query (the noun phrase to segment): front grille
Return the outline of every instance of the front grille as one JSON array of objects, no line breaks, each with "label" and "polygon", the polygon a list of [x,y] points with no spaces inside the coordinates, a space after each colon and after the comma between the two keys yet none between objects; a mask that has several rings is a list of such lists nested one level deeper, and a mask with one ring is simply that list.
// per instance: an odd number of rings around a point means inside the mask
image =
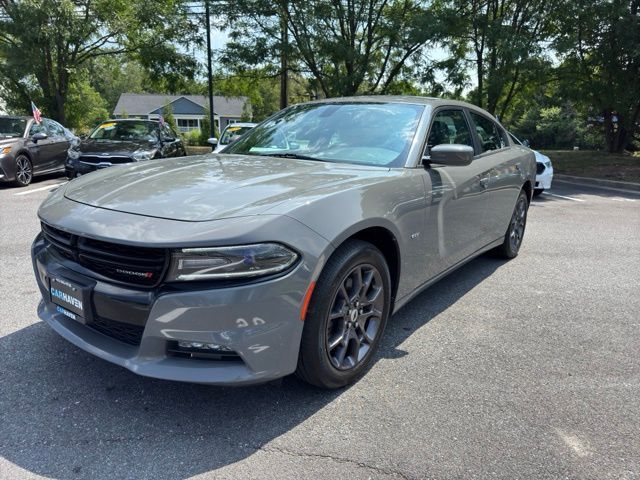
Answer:
[{"label": "front grille", "polygon": [[140,345],[144,329],[144,327],[105,319],[103,318],[97,317],[87,324],[87,326],[103,334],[115,339],[134,346]]},{"label": "front grille", "polygon": [[537,169],[536,167],[537,174],[539,174],[543,173],[545,169],[545,165],[542,163],[537,163]]},{"label": "front grille", "polygon": [[79,264],[96,274],[127,284],[151,287],[157,285],[161,280],[167,264],[168,253],[165,249],[155,248],[138,247],[96,240],[71,234],[42,223],[42,230],[45,239],[52,248],[63,257]]},{"label": "front grille", "polygon": [[93,164],[106,163],[117,164],[130,163],[134,160],[127,156],[108,156],[86,155],[82,155],[78,160],[85,163]]}]

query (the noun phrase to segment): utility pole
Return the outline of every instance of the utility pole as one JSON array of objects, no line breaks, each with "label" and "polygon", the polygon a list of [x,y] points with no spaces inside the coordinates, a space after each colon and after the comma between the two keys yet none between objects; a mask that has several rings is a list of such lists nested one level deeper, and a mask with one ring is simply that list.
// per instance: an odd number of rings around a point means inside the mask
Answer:
[{"label": "utility pole", "polygon": [[210,8],[209,4],[210,0],[205,0],[206,31],[207,58],[208,78],[208,87],[210,126],[210,137],[215,137],[215,118],[214,113],[213,90],[212,65],[211,33],[210,14]]},{"label": "utility pole", "polygon": [[281,70],[280,77],[280,108],[283,109],[288,106],[288,28],[287,16],[288,14],[288,0],[282,0],[281,3],[280,22],[281,36],[280,59],[280,66]]}]

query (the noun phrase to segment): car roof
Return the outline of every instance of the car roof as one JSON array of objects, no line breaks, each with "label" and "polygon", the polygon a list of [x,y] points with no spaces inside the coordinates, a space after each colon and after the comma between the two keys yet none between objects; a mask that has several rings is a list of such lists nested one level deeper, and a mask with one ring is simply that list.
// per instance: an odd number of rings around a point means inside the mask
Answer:
[{"label": "car roof", "polygon": [[338,103],[342,102],[359,103],[367,103],[371,102],[376,103],[399,103],[419,105],[428,105],[434,108],[442,106],[455,106],[472,109],[481,112],[493,118],[495,118],[483,109],[477,106],[467,102],[456,100],[432,97],[414,96],[386,95],[368,95],[366,96],[341,97],[321,99],[305,103]]},{"label": "car roof", "polygon": [[231,123],[226,126],[225,129],[227,128],[236,127],[254,127],[258,125],[257,123],[245,122],[234,122],[236,123]]},{"label": "car roof", "polygon": [[[0,118],[14,119],[29,120],[33,118],[32,116],[12,115],[0,115]],[[46,117],[42,117],[43,119]]]},{"label": "car roof", "polygon": [[114,118],[112,119],[108,119],[101,122],[101,123],[114,122],[140,122],[153,123],[158,124],[160,120],[154,119],[150,119],[130,118]]}]

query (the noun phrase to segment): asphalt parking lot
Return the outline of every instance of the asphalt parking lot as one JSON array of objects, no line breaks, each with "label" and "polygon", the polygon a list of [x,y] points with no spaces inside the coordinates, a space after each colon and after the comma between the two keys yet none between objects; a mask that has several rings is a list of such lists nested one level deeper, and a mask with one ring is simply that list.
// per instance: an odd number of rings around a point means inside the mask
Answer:
[{"label": "asphalt parking lot", "polygon": [[36,208],[61,178],[47,178],[22,189],[0,186],[0,307],[0,478],[180,479],[187,478],[553,478],[632,479],[640,476],[640,194],[555,183],[552,194],[533,200],[521,255],[509,263],[481,256],[419,296],[392,318],[374,367],[363,379],[349,389],[331,392],[315,390],[290,377],[279,383],[247,388],[218,388],[145,379],[87,354],[63,340],[36,317],[39,295],[31,270],[29,245],[39,229]]}]

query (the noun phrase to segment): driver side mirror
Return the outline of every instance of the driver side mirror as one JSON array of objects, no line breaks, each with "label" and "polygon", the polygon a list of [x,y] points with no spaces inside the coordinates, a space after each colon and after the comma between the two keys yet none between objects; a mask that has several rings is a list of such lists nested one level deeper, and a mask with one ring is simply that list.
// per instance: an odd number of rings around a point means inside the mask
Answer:
[{"label": "driver side mirror", "polygon": [[218,143],[218,139],[214,137],[210,137],[212,138],[208,138],[207,143],[213,146],[216,146]]},{"label": "driver side mirror", "polygon": [[472,147],[466,145],[456,144],[441,144],[435,146],[430,149],[430,155],[429,162],[433,164],[448,166],[466,166],[472,163],[474,155],[474,151]]},{"label": "driver side mirror", "polygon": [[528,148],[530,147],[530,144],[529,140],[525,139],[522,142],[523,145]]},{"label": "driver side mirror", "polygon": [[36,143],[39,141],[44,140],[48,138],[48,136],[46,133],[40,132],[35,134],[31,137],[31,138],[34,143]]}]

